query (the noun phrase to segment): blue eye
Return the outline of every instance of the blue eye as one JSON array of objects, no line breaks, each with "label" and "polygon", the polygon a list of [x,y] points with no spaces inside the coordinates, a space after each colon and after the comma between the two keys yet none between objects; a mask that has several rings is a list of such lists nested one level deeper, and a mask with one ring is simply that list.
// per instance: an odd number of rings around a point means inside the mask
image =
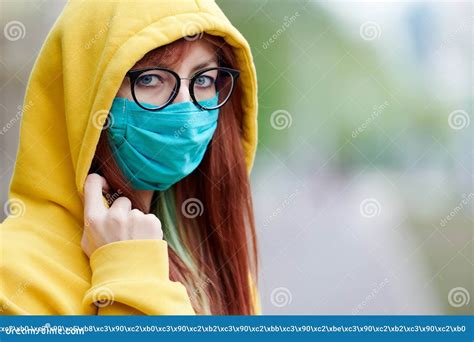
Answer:
[{"label": "blue eye", "polygon": [[196,79],[195,84],[195,86],[201,87],[206,88],[204,87],[209,87],[214,84],[214,78],[213,78],[209,76],[200,76]]},{"label": "blue eye", "polygon": [[158,85],[158,83],[162,83],[162,79],[157,75],[150,74],[148,75],[144,75],[139,77],[136,82],[137,85],[146,87],[150,87]]}]

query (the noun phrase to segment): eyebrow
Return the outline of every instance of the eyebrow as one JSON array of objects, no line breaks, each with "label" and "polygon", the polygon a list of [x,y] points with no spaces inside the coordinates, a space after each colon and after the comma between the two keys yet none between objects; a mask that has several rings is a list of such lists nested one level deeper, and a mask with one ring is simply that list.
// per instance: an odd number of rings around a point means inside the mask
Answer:
[{"label": "eyebrow", "polygon": [[[213,58],[194,66],[191,70],[190,74],[192,74],[199,70],[204,68],[214,63],[218,66],[218,60],[217,62],[215,58]],[[139,70],[143,68],[152,68],[156,65],[153,63],[148,63],[139,68],[133,68],[128,71],[134,71]],[[162,63],[158,65],[158,67],[169,68],[171,68],[173,64],[176,64],[176,62],[172,62],[174,63]]]},{"label": "eyebrow", "polygon": [[191,73],[192,73],[198,70],[208,66],[213,63],[217,64],[217,61],[215,59],[211,59],[211,60],[206,61],[195,66],[191,69]]}]

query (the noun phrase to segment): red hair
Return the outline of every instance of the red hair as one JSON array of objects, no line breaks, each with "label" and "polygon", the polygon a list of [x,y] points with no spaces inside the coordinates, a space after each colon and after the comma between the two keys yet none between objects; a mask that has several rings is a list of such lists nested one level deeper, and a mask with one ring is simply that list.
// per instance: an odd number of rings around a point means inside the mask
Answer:
[{"label": "red hair", "polygon": [[[237,82],[234,94],[220,110],[217,128],[202,161],[196,170],[173,186],[175,193],[175,207],[180,208],[186,199],[195,198],[201,201],[205,209],[201,215],[194,218],[184,215],[181,210],[175,210],[178,233],[200,272],[212,286],[206,286],[200,289],[208,299],[212,315],[246,315],[255,314],[251,295],[252,287],[257,285],[258,257],[253,208],[249,180],[246,169],[245,157],[242,145],[242,131],[243,113],[241,105],[242,85]],[[105,129],[100,137],[92,165],[91,171],[105,176],[111,188],[111,192],[118,192],[132,201],[132,207],[145,212],[146,207],[135,193],[115,162],[108,143]],[[173,67],[194,41],[183,38],[172,43],[149,52],[133,67],[160,66]],[[215,47],[219,65],[235,68],[236,62],[232,49],[222,38],[205,34],[198,39],[204,39]],[[193,277],[185,264],[169,245],[170,279],[187,284],[186,278]],[[189,296],[196,313],[202,313],[200,302],[193,296]],[[195,289],[187,288],[188,294],[195,292]]]}]

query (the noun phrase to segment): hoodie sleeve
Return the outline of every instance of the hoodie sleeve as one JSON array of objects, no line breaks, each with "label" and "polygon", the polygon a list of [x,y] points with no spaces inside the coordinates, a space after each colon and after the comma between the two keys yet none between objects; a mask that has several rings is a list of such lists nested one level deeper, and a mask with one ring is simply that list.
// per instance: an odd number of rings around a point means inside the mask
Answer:
[{"label": "hoodie sleeve", "polygon": [[83,299],[83,305],[87,306],[92,305],[98,306],[97,315],[195,315],[184,284],[169,280],[169,268],[168,245],[166,240],[154,240],[130,240],[114,242],[103,246],[94,251],[90,258],[90,264],[92,273],[91,286],[86,292]]},{"label": "hoodie sleeve", "polygon": [[[91,286],[84,296],[83,305],[98,305],[97,315],[191,315],[195,314],[185,287],[180,282],[169,281],[169,268],[168,245],[165,240],[127,240],[111,243],[100,247],[91,255],[90,262],[92,273]],[[258,289],[251,278],[252,286],[251,294],[255,315],[261,315],[261,307]]]}]

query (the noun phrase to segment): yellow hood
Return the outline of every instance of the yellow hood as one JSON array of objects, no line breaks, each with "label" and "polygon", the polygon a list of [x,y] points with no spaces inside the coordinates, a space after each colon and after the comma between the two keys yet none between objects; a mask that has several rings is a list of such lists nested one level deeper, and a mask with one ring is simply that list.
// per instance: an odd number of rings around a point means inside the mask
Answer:
[{"label": "yellow hood", "polygon": [[[85,292],[90,286],[89,262],[82,252],[80,247],[83,219],[83,205],[81,199],[84,182],[91,164],[106,115],[127,71],[150,50],[172,42],[187,35],[203,32],[223,37],[234,49],[241,75],[240,79],[245,85],[242,100],[244,114],[243,143],[248,173],[252,168],[257,142],[257,93],[256,74],[250,49],[246,40],[232,25],[213,0],[117,0],[111,1],[73,0],[68,3],[46,39],[30,77],[24,103],[28,107],[22,118],[19,149],[9,194],[10,215],[2,225],[2,276],[16,279],[16,283],[6,284],[1,288],[2,301],[13,312],[25,312],[26,301],[39,302],[39,297],[15,296],[22,273],[31,274],[29,289],[42,292],[57,313],[74,312],[81,304],[75,299],[68,300],[67,296],[77,297],[77,293]],[[68,286],[64,288],[57,282],[52,289],[37,289],[34,281],[48,281],[49,273],[56,273],[69,270],[61,276]],[[145,313],[157,313],[150,309],[139,307]],[[103,256],[98,255],[91,263],[97,263]],[[163,247],[147,243],[150,249]],[[88,313],[89,303],[85,303],[84,313]],[[19,243],[14,247],[10,247],[13,240]],[[20,260],[28,260],[29,264],[23,264]],[[32,232],[37,238],[31,238]],[[39,306],[35,311],[42,311]]]},{"label": "yellow hood", "polygon": [[[245,39],[232,25],[214,1],[207,0],[165,1],[154,0],[126,1],[111,1],[78,0],[69,2],[50,33],[35,64],[27,89],[25,104],[31,104],[31,110],[25,112],[22,123],[20,143],[16,167],[11,185],[11,197],[32,196],[50,200],[67,208],[79,218],[82,210],[82,205],[75,191],[82,193],[83,185],[92,161],[104,119],[127,71],[147,52],[155,48],[172,42],[189,34],[204,32],[222,37],[234,48],[241,74],[240,79],[245,85],[242,101],[244,113],[243,143],[248,171],[252,168],[256,147],[257,131],[256,127],[257,105],[256,74],[249,46]],[[65,203],[65,197],[70,197]]]}]

